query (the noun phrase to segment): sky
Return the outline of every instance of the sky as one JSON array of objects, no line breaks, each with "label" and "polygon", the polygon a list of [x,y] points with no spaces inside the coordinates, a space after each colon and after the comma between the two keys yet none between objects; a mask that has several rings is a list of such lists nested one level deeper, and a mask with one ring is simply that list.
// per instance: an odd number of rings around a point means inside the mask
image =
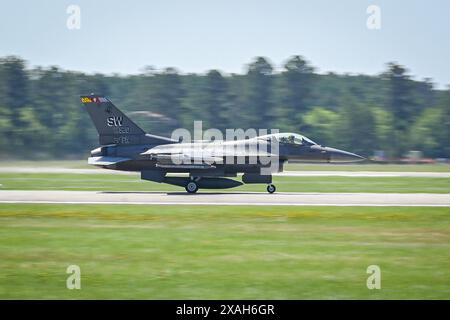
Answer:
[{"label": "sky", "polygon": [[[211,69],[217,69],[227,73],[245,73],[247,64],[256,56],[265,56],[280,70],[284,62],[292,55],[302,55],[321,73],[331,72],[374,75],[385,71],[387,62],[394,61],[407,67],[414,79],[432,78],[437,87],[442,89],[450,85],[450,0],[421,0],[347,0],[337,1],[311,0],[307,1],[293,0],[177,0],[149,0],[145,1],[129,0],[42,0],[38,1],[12,0],[1,0],[0,7],[2,14],[0,21],[0,56],[17,55],[28,61],[30,67],[57,65],[64,69],[88,72],[131,74],[139,73],[146,66],[153,66],[158,69],[173,67],[184,73],[203,73]],[[380,9],[380,29],[369,29],[366,23],[370,15],[366,11],[369,5],[377,5]],[[77,5],[80,9],[80,29],[67,29],[67,20],[71,17],[67,12],[68,5]]]}]

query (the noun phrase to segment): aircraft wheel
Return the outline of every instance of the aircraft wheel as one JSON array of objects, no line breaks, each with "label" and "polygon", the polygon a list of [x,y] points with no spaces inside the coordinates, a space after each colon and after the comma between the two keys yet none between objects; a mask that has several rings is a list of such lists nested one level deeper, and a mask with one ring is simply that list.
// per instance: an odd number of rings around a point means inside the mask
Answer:
[{"label": "aircraft wheel", "polygon": [[196,193],[198,190],[198,186],[195,181],[190,181],[186,186],[185,188],[188,193]]},{"label": "aircraft wheel", "polygon": [[272,194],[273,193],[277,190],[276,189],[275,185],[271,184],[267,186],[267,191]]}]

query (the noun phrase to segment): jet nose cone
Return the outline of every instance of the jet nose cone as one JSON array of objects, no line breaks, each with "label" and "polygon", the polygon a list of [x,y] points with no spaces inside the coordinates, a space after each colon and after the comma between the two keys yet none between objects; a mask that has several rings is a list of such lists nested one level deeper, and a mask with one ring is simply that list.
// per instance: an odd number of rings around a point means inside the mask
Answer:
[{"label": "jet nose cone", "polygon": [[356,154],[341,150],[333,148],[330,148],[326,147],[325,149],[327,153],[329,156],[330,162],[338,163],[347,162],[356,162],[365,160],[365,158]]}]

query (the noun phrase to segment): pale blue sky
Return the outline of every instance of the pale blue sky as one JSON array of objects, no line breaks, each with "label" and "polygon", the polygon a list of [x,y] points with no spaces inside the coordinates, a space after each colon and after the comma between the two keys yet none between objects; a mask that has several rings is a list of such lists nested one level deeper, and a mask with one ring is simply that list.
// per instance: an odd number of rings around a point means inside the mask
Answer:
[{"label": "pale blue sky", "polygon": [[[116,72],[124,74],[137,73],[146,65],[152,65],[158,68],[173,66],[184,72],[204,72],[213,68],[228,72],[242,73],[252,58],[260,55],[268,57],[278,68],[290,55],[299,54],[307,58],[321,73],[330,71],[355,73],[376,74],[384,70],[386,62],[396,61],[407,66],[416,79],[430,77],[442,88],[450,83],[450,0],[421,0],[349,0],[337,1],[311,0],[307,1],[293,0],[268,1],[264,0],[178,0],[152,1],[72,0],[8,1],[2,0],[0,6],[2,14],[0,21],[0,56],[14,54],[23,57],[33,65],[59,65],[65,69],[109,73]],[[66,9],[69,4],[78,4],[81,9],[81,30],[67,30],[66,25],[67,16]],[[381,30],[367,30],[366,25],[367,15],[366,10],[371,3],[381,7]]]}]

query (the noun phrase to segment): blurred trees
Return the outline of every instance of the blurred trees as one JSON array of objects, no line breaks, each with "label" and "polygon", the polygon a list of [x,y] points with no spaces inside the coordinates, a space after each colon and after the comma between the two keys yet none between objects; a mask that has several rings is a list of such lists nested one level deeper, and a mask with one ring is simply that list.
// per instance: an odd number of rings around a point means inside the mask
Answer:
[{"label": "blurred trees", "polygon": [[352,150],[352,152],[362,155],[370,155],[373,151],[374,145],[376,145],[376,139],[375,120],[371,109],[367,108],[354,98],[355,97],[350,95],[345,98],[344,105],[340,111],[335,130],[334,129],[336,145],[338,145],[346,150]]},{"label": "blurred trees", "polygon": [[441,153],[439,149],[442,136],[441,131],[435,129],[440,127],[440,124],[443,118],[443,110],[440,108],[431,108],[423,111],[422,113],[415,123],[411,126],[410,130],[409,141],[407,142],[409,146],[416,150],[420,150],[427,154],[431,156],[439,156]]},{"label": "blurred trees", "polygon": [[79,95],[93,92],[107,96],[148,132],[170,136],[172,130],[181,127],[192,129],[193,120],[204,120],[203,129],[213,127],[222,130],[229,128],[270,128],[302,133],[321,144],[346,149],[370,157],[374,150],[385,150],[391,157],[399,157],[409,150],[420,150],[429,157],[450,157],[450,90],[435,90],[431,79],[413,81],[405,67],[395,63],[388,64],[386,70],[378,76],[329,74],[317,74],[307,60],[300,56],[293,56],[284,63],[279,71],[265,57],[257,57],[248,65],[246,73],[225,75],[218,70],[211,70],[204,74],[182,74],[174,68],[158,70],[150,66],[137,75],[124,76],[118,75],[87,74],[62,70],[57,67],[28,69],[25,60],[9,56],[0,59],[0,158],[16,158],[85,157],[88,151],[97,145],[97,134],[90,120],[79,101]]},{"label": "blurred trees", "polygon": [[272,96],[273,66],[263,57],[257,57],[254,62],[249,64],[246,79],[244,97],[245,95],[245,103],[243,113],[246,120],[247,126],[257,129],[262,128],[271,128],[274,114],[272,106]]},{"label": "blurred trees", "polygon": [[304,131],[308,133],[314,141],[318,143],[330,145],[334,145],[338,140],[336,136],[337,129],[339,116],[337,112],[321,107],[313,107],[309,112],[304,114],[302,118],[303,127]]},{"label": "blurred trees", "polygon": [[27,74],[25,68],[25,62],[17,57],[10,56],[0,59],[0,98],[2,110],[0,115],[8,117],[8,121],[0,121],[5,125],[3,130],[7,135],[2,138],[3,142],[0,145],[5,145],[6,150],[14,150],[15,146],[21,147],[26,146],[27,137],[30,135],[30,130],[27,128],[22,116],[23,110],[27,105],[29,101],[29,83]]},{"label": "blurred trees", "polygon": [[209,128],[214,127],[223,130],[229,127],[228,118],[229,110],[229,106],[227,103],[228,98],[227,94],[228,90],[228,86],[226,80],[218,70],[212,70],[207,73],[206,78],[204,91],[205,103],[205,107],[204,111],[206,116],[204,121],[206,121],[205,125]]},{"label": "blurred trees", "polygon": [[287,61],[284,65],[285,71],[281,73],[282,83],[279,91],[282,108],[281,108],[279,117],[281,124],[285,124],[285,128],[301,128],[303,117],[308,110],[309,106],[308,101],[311,97],[313,82],[313,73],[314,69],[300,56],[294,56]]},{"label": "blurred trees", "polygon": [[185,79],[185,87],[188,95],[183,100],[183,126],[190,128],[195,120],[203,120],[204,129],[213,128],[224,130],[229,127],[228,123],[232,99],[229,95],[229,90],[227,80],[218,70],[211,70],[204,76],[189,75]]},{"label": "blurred trees", "polygon": [[413,84],[405,68],[395,63],[388,63],[388,69],[385,75],[388,82],[388,109],[394,117],[392,137],[392,143],[396,146],[393,150],[395,156],[399,156],[407,150],[408,129],[411,125],[414,117],[417,113],[417,106],[413,97]]},{"label": "blurred trees", "polygon": [[155,80],[152,88],[146,88],[152,90],[153,93],[151,97],[155,110],[153,110],[178,121],[180,121],[182,116],[179,112],[185,92],[183,87],[181,78],[178,72],[175,68],[166,68],[163,72],[155,74]]}]

